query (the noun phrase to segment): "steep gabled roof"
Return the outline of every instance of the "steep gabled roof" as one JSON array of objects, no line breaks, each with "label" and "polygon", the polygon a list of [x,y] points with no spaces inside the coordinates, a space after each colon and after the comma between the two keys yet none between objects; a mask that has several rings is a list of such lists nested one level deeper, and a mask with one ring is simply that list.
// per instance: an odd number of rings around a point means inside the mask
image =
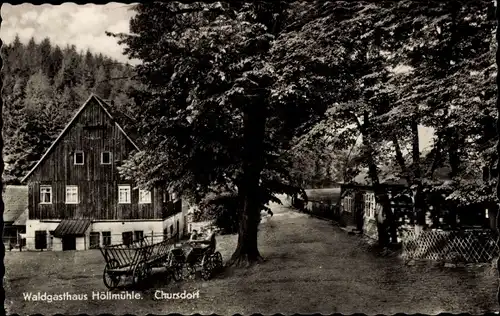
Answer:
[{"label": "steep gabled roof", "polygon": [[77,119],[93,98],[98,103],[105,112],[111,120],[122,133],[129,142],[133,145],[136,150],[140,150],[136,143],[125,131],[119,123],[119,119],[112,115],[111,107],[103,99],[92,93],[89,97],[79,109],[78,109],[73,117],[65,127],[60,134],[48,149],[37,163],[28,173],[22,180],[23,183],[36,169],[41,163],[55,147],[60,141]]},{"label": "steep gabled roof", "polygon": [[139,143],[138,139],[140,138],[136,135],[135,131],[128,127],[134,124],[135,120],[131,117],[122,111],[115,107],[109,104],[107,101],[96,95],[94,96],[100,104],[110,116],[114,121],[119,123],[118,126],[125,134],[124,135],[135,145],[133,146],[137,148],[136,144]]}]

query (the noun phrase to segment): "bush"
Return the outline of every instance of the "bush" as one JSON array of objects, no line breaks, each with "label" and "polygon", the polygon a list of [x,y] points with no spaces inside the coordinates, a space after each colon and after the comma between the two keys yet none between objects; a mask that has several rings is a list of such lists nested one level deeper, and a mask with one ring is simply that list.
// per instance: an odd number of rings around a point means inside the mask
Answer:
[{"label": "bush", "polygon": [[[227,192],[205,199],[200,205],[203,210],[203,213],[206,214],[207,220],[214,220],[214,224],[220,229],[222,234],[229,234],[238,233],[240,217],[243,209],[243,204],[236,192]],[[261,210],[270,210],[264,204],[270,200],[275,202],[278,201],[275,197],[270,197],[264,193],[261,196]]]},{"label": "bush", "polygon": [[221,195],[204,202],[203,207],[209,217],[214,220],[214,224],[221,230],[221,234],[232,234],[238,232],[240,215],[242,210],[242,206],[236,194],[224,194],[226,195]]}]

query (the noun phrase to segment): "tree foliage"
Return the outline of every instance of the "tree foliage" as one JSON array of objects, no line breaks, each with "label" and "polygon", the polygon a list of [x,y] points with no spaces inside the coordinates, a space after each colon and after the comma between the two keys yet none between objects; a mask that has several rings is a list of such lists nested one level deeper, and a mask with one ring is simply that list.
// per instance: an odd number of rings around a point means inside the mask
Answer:
[{"label": "tree foliage", "polygon": [[[444,194],[447,205],[461,206],[494,202],[493,181],[483,181],[482,169],[494,175],[496,131],[494,40],[493,4],[489,1],[402,1],[395,2],[323,1],[182,3],[178,2],[138,4],[130,25],[131,34],[116,34],[128,56],[143,61],[134,69],[137,80],[114,81],[109,78],[132,77],[132,68],[112,64],[108,58],[88,52],[80,53],[72,46],[60,48],[45,40],[38,44],[31,40],[26,46],[17,39],[4,47],[5,65],[4,93],[6,122],[6,174],[17,177],[36,161],[89,90],[116,101],[137,118],[137,130],[145,146],[143,151],[134,154],[120,169],[124,176],[139,181],[141,186],[165,185],[200,204],[214,194],[228,193],[238,199],[232,206],[241,209],[240,230],[252,229],[255,258],[258,211],[279,193],[295,193],[298,186],[317,185],[327,180],[350,181],[363,168],[375,187],[391,172],[394,179],[404,179],[416,192],[416,214],[426,208],[424,194]],[[435,131],[431,149],[421,153],[421,126]]]},{"label": "tree foliage", "polygon": [[[300,10],[283,2],[269,3],[206,3],[183,4],[174,2],[137,5],[137,14],[131,21],[131,35],[119,35],[129,57],[141,59],[144,63],[137,67],[138,77],[145,85],[145,90],[137,93],[137,101],[142,110],[140,130],[148,147],[130,160],[122,169],[123,174],[149,186],[159,183],[168,183],[171,189],[193,197],[194,201],[200,201],[209,194],[222,188],[236,192],[241,200],[243,211],[240,230],[250,229],[254,235],[247,239],[256,245],[256,230],[260,211],[268,201],[278,201],[274,196],[278,193],[291,193],[297,191],[290,176],[291,161],[287,155],[295,138],[307,131],[326,109],[336,93],[334,88],[342,78],[335,71],[335,66],[344,55],[331,55],[330,61],[311,54],[304,37],[311,35],[305,32],[298,33],[293,25]],[[308,42],[314,42],[315,32]],[[259,257],[258,252],[254,251],[254,257]]]},{"label": "tree foliage", "polygon": [[[400,1],[396,2],[330,2],[311,6],[301,5],[303,19],[296,24],[310,36],[316,29],[319,36],[313,41],[305,42],[310,49],[309,55],[331,60],[339,55],[339,51],[344,51],[352,58],[342,58],[336,69],[342,73],[341,85],[337,86],[337,98],[328,109],[327,113],[305,137],[322,143],[326,138],[340,151],[351,145],[360,133],[363,145],[361,156],[370,181],[375,187],[385,176],[382,171],[392,164],[393,178],[403,178],[416,191],[415,212],[420,217],[426,209],[424,195],[437,190],[442,193],[449,208],[477,204],[492,203],[494,197],[491,193],[494,181],[482,181],[482,167],[489,169],[497,158],[492,149],[497,139],[494,123],[497,114],[493,105],[495,92],[493,80],[496,68],[493,58],[496,44],[493,40],[494,22],[491,18],[493,3],[488,1],[468,2],[430,2]],[[435,130],[434,141],[429,152],[421,152],[419,130],[422,126]],[[443,179],[442,169],[448,169],[448,174]]]},{"label": "tree foliage", "polygon": [[[324,128],[316,128],[313,132],[329,128],[329,132],[336,133],[338,125],[353,124],[343,130],[351,140],[354,136],[353,129],[359,129],[367,118],[377,128],[367,133],[373,143],[375,157],[384,156],[387,149],[397,163],[398,175],[412,183],[432,178],[437,168],[446,167],[450,169],[450,177],[455,179],[458,187],[467,179],[480,179],[481,165],[490,164],[496,159],[490,149],[496,139],[493,120],[497,113],[493,106],[495,92],[493,83],[495,70],[493,56],[496,45],[493,40],[494,22],[491,18],[492,3],[488,1],[468,2],[427,2],[401,1],[396,3],[380,3],[324,4],[325,10],[315,12],[315,17],[310,17],[308,23],[316,25],[320,21],[327,21],[340,11],[351,16],[339,25],[327,23],[320,24],[323,33],[345,34],[346,47],[354,47],[357,54],[351,64],[342,65],[341,68],[351,69],[350,73],[351,81],[347,81],[343,88],[347,97],[330,108],[328,117],[320,123]],[[419,140],[417,126],[425,126],[435,129],[435,141],[427,159],[423,159],[418,146]],[[390,147],[379,145],[390,143]],[[316,133],[321,138],[324,133]],[[331,51],[323,47],[325,52]]]}]

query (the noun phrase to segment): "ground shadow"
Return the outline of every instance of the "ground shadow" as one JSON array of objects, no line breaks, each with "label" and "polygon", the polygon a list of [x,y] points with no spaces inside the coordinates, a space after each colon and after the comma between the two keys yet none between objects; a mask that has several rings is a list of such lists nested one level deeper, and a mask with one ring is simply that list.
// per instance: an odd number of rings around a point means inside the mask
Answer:
[{"label": "ground shadow", "polygon": [[[116,289],[117,291],[130,290],[143,292],[147,292],[152,289],[165,288],[170,288],[175,289],[180,288],[182,283],[200,282],[205,281],[201,275],[201,271],[197,270],[194,275],[186,273],[185,271],[182,279],[177,281],[167,269],[160,268],[162,269],[156,269],[150,276],[136,284],[133,283],[131,277],[124,278]],[[222,268],[217,270],[208,281],[212,279],[222,279],[230,277],[232,273],[230,269]]]}]

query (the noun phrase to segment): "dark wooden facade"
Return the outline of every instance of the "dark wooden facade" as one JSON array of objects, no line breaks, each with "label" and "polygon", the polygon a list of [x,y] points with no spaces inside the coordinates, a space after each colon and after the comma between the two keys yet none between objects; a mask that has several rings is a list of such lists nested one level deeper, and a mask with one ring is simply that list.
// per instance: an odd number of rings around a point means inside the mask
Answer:
[{"label": "dark wooden facade", "polygon": [[[350,211],[346,211],[345,206],[341,216],[340,222],[344,225],[349,226],[355,226],[357,229],[362,230],[364,225],[366,225],[364,216],[366,204],[363,196],[367,193],[374,193],[373,186],[352,184],[341,184],[341,199],[348,197],[352,197],[352,208]],[[397,216],[403,216],[408,212],[404,212],[411,207],[400,202],[401,198],[396,199],[393,197],[408,191],[410,190],[405,184],[392,184],[382,183],[380,185],[383,190],[393,196],[391,199],[391,205],[397,213]]]},{"label": "dark wooden facade", "polygon": [[[160,188],[151,189],[151,204],[139,204],[139,190],[134,189],[134,183],[121,180],[117,168],[121,162],[127,158],[130,152],[138,148],[115,121],[103,101],[92,95],[43,157],[26,178],[29,186],[29,218],[42,220],[57,219],[85,218],[98,220],[161,219],[171,215],[169,202],[164,201],[164,191]],[[131,184],[131,204],[118,204],[118,185]],[[66,204],[66,185],[73,185],[78,186],[78,196],[79,202],[75,204]],[[52,204],[40,204],[40,185],[50,185],[52,189]],[[84,165],[74,165],[74,153],[81,150],[84,154]],[[111,164],[101,164],[101,156],[103,152],[111,152]]]}]

